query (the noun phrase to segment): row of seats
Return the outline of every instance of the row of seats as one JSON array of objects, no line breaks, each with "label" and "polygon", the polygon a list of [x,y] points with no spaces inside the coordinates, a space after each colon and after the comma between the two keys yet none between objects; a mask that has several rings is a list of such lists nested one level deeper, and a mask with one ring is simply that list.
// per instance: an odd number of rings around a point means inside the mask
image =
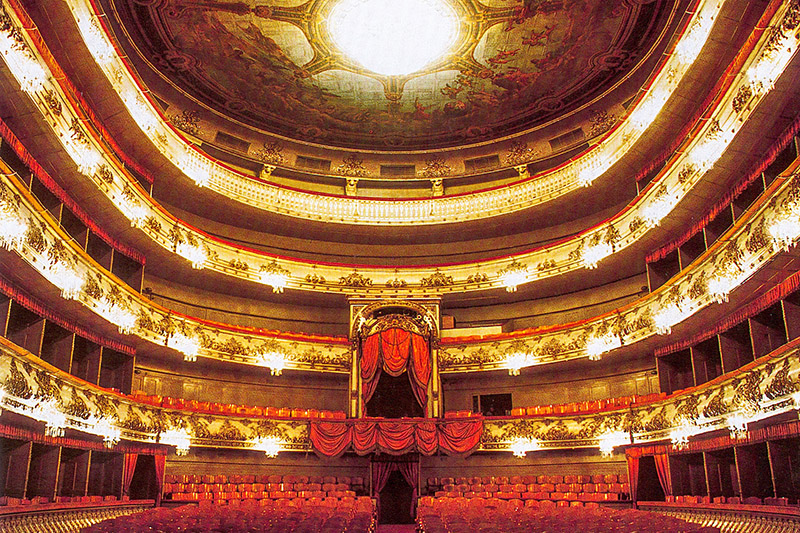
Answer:
[{"label": "row of seats", "polygon": [[593,413],[608,410],[612,410],[624,408],[634,405],[641,405],[655,402],[666,398],[666,393],[655,393],[646,395],[635,395],[590,401],[574,402],[562,404],[548,405],[542,405],[514,408],[510,411],[512,416],[542,416],[583,413]]},{"label": "row of seats", "polygon": [[627,473],[615,474],[573,475],[525,475],[468,477],[427,477],[427,487],[442,487],[446,485],[475,485],[479,484],[488,485],[527,484],[576,484],[586,484],[590,483],[601,484],[628,483]]},{"label": "row of seats", "polygon": [[134,400],[151,405],[180,410],[187,410],[205,413],[233,415],[252,417],[287,418],[312,418],[335,419],[346,419],[346,414],[342,411],[337,411],[310,409],[267,407],[232,404],[225,404],[216,402],[192,400],[156,395],[148,395],[141,391],[135,391],[131,394]]},{"label": "row of seats", "polygon": [[616,501],[627,499],[627,493],[603,493],[571,492],[537,492],[529,491],[525,492],[513,491],[490,491],[478,492],[470,491],[466,492],[456,491],[436,491],[433,496],[445,498],[453,498],[462,497],[470,499],[473,498],[495,498],[505,500],[527,500],[563,502],[582,502],[589,501],[593,502]]},{"label": "row of seats", "polygon": [[239,474],[229,475],[223,474],[207,475],[192,474],[188,475],[169,474],[165,476],[165,483],[198,484],[252,484],[256,483],[267,484],[330,484],[347,485],[348,489],[354,487],[364,487],[364,477],[340,476],[311,476],[290,474],[254,475],[245,475]]},{"label": "row of seats", "polygon": [[719,529],[691,524],[675,518],[653,513],[628,509],[614,509],[602,508],[596,503],[531,501],[487,499],[438,499],[424,497],[419,500],[417,509],[416,530],[420,533],[493,533],[499,531],[514,533],[546,532],[551,533],[573,533],[577,531],[597,532],[680,533],[719,533]]},{"label": "row of seats", "polygon": [[338,499],[357,496],[356,492],[348,490],[346,491],[264,491],[258,492],[254,491],[212,492],[164,492],[166,498],[173,500],[191,501],[206,500],[216,500],[249,499],[256,500],[269,499],[273,500],[280,499],[313,499],[334,498]]},{"label": "row of seats", "polygon": [[88,533],[109,533],[143,531],[249,531],[282,533],[291,531],[300,532],[344,533],[354,532],[373,533],[376,527],[375,503],[370,497],[357,499],[313,501],[309,500],[247,501],[232,500],[223,505],[216,505],[212,502],[202,500],[198,506],[186,505],[171,509],[162,507],[104,521],[83,530]]},{"label": "row of seats", "polygon": [[235,484],[231,483],[223,484],[193,483],[165,483],[164,488],[164,492],[231,492],[235,491],[244,492],[253,491],[257,492],[286,491],[321,491],[325,492],[340,491],[347,491],[351,490],[349,484],[342,483],[340,484],[326,483],[322,484],[316,483],[243,483]]}]

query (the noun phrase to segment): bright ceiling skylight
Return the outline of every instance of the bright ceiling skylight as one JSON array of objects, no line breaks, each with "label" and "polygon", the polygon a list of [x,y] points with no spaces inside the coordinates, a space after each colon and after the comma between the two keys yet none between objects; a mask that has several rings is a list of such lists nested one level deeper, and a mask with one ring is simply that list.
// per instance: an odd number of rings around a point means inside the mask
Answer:
[{"label": "bright ceiling skylight", "polygon": [[327,23],[328,29],[335,43],[349,58],[368,70],[383,75],[404,75],[419,71],[445,54],[455,41],[458,33],[458,19],[454,10],[445,0],[340,0],[333,9]]}]

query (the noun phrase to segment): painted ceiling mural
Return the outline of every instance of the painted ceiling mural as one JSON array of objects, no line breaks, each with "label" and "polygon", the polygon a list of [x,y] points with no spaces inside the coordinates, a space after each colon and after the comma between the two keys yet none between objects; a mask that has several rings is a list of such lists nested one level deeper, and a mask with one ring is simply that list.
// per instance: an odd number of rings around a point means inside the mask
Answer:
[{"label": "painted ceiling mural", "polygon": [[238,121],[272,133],[307,142],[358,149],[430,149],[484,141],[528,129],[576,108],[608,90],[640,63],[655,44],[677,3],[664,0],[485,0],[447,0],[460,21],[452,50],[420,71],[408,75],[386,76],[367,71],[338,50],[325,23],[339,0],[254,0],[232,1],[204,0],[107,0],[143,58],[184,94]]}]

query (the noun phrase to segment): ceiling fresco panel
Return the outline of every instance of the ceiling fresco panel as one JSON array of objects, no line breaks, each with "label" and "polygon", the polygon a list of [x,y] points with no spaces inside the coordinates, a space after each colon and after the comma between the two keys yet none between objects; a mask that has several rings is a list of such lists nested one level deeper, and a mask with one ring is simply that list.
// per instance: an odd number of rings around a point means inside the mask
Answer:
[{"label": "ceiling fresco panel", "polygon": [[199,0],[106,0],[136,48],[156,72],[191,99],[246,125],[296,140],[353,149],[406,150],[442,148],[490,140],[526,130],[563,115],[596,98],[630,74],[656,44],[678,3],[663,0],[611,2],[600,0],[494,0],[485,4],[472,0],[446,0],[460,19],[460,32],[451,51],[416,73],[386,77],[366,70],[337,49],[326,26],[327,16],[340,0],[310,0],[304,3],[261,0],[225,1]]}]

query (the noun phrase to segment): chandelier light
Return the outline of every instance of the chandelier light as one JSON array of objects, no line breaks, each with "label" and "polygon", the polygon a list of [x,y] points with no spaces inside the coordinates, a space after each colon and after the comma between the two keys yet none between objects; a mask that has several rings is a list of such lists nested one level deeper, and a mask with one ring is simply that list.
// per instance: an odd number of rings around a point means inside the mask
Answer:
[{"label": "chandelier light", "polygon": [[795,244],[800,235],[800,221],[794,213],[788,212],[773,222],[768,228],[768,232],[776,246],[786,251]]},{"label": "chandelier light", "polygon": [[589,339],[586,344],[586,351],[590,360],[597,361],[601,359],[602,354],[622,346],[622,340],[617,336],[609,333],[598,337],[595,336]]},{"label": "chandelier light", "polygon": [[262,283],[271,287],[274,293],[282,293],[288,284],[289,271],[283,268],[274,261],[266,265],[262,265],[260,271],[260,278]]},{"label": "chandelier light", "polygon": [[0,245],[9,250],[15,251],[19,251],[23,242],[28,229],[28,224],[15,212],[7,205],[0,208]]},{"label": "chandelier light", "polygon": [[735,413],[728,416],[728,417],[726,422],[729,430],[731,439],[741,439],[746,438],[748,430],[747,429],[747,425],[749,421],[748,417],[741,413]]},{"label": "chandelier light", "polygon": [[529,437],[518,437],[513,439],[509,447],[514,457],[525,458],[528,452],[539,450],[541,448],[541,444],[537,439]]},{"label": "chandelier light", "polygon": [[584,265],[588,269],[593,269],[597,268],[599,262],[613,253],[613,249],[611,244],[602,241],[595,244],[589,245],[585,247],[582,253],[582,258]]},{"label": "chandelier light", "polygon": [[65,143],[65,149],[75,163],[79,172],[87,177],[91,177],[95,175],[103,163],[103,157],[95,148],[90,145],[70,140]]},{"label": "chandelier light", "polygon": [[670,434],[670,438],[672,445],[675,449],[684,449],[688,446],[689,438],[699,433],[698,427],[693,422],[684,420],[681,424],[671,430]]},{"label": "chandelier light", "polygon": [[112,448],[119,442],[121,435],[120,428],[115,425],[111,420],[105,417],[94,417],[94,416],[87,419],[88,431],[103,438],[103,443],[106,448]]},{"label": "chandelier light", "polygon": [[282,353],[275,351],[269,351],[262,353],[259,357],[260,363],[262,366],[269,367],[272,375],[277,377],[281,375],[286,366],[286,357]]},{"label": "chandelier light", "polygon": [[736,280],[724,275],[716,275],[718,276],[711,277],[708,282],[708,290],[716,303],[728,302],[730,293],[738,284],[737,280]]},{"label": "chandelier light", "polygon": [[138,201],[133,201],[126,199],[121,199],[117,205],[125,217],[129,219],[132,227],[141,227],[143,223],[149,215],[149,210]]},{"label": "chandelier light", "polygon": [[106,301],[104,301],[96,311],[107,320],[118,327],[119,332],[123,334],[128,334],[135,328],[137,317],[131,311],[120,306]]},{"label": "chandelier light", "polygon": [[527,266],[514,260],[508,266],[498,272],[501,282],[508,292],[516,292],[518,286],[526,282],[527,280]]},{"label": "chandelier light", "polygon": [[697,166],[702,171],[706,171],[710,170],[721,156],[728,146],[734,135],[729,131],[722,131],[710,137],[707,135],[704,139],[691,149],[689,156],[693,164]]},{"label": "chandelier light", "polygon": [[531,356],[529,353],[521,352],[514,352],[506,355],[506,357],[504,362],[505,366],[508,370],[509,375],[513,376],[517,376],[520,374],[521,368],[531,365]]},{"label": "chandelier light", "polygon": [[629,118],[629,123],[634,130],[641,132],[647,129],[654,121],[666,102],[670,94],[664,86],[652,87],[650,92],[634,110]]},{"label": "chandelier light", "polygon": [[124,94],[123,100],[132,117],[139,127],[144,131],[150,133],[154,131],[159,123],[158,119],[145,102],[142,96],[131,90]]},{"label": "chandelier light", "polygon": [[188,362],[195,362],[199,353],[200,348],[200,344],[198,340],[192,337],[189,337],[180,332],[176,332],[169,336],[167,341],[166,346],[184,354],[184,360]]},{"label": "chandelier light", "polygon": [[52,437],[64,437],[67,422],[66,415],[59,409],[57,401],[52,398],[39,402],[33,409],[32,417],[45,423],[45,435]]},{"label": "chandelier light", "polygon": [[21,42],[17,40],[11,30],[0,32],[0,52],[9,69],[20,84],[21,89],[28,94],[32,95],[43,88],[47,78],[47,74],[42,67],[30,53],[26,46]]},{"label": "chandelier light", "polygon": [[260,437],[251,442],[253,449],[263,451],[268,458],[276,458],[281,450],[282,452],[282,442],[280,438],[275,436],[267,436],[265,437]]},{"label": "chandelier light", "polygon": [[612,457],[615,448],[629,443],[630,441],[628,432],[619,430],[603,433],[598,439],[598,444],[601,454],[605,457]]},{"label": "chandelier light", "polygon": [[663,219],[675,208],[679,201],[679,196],[675,194],[671,194],[667,193],[650,201],[648,204],[644,206],[642,211],[643,217],[647,224],[652,227],[658,226]]},{"label": "chandelier light", "polygon": [[187,242],[181,242],[176,245],[175,250],[177,254],[189,261],[194,269],[203,269],[208,258],[208,255],[205,248],[202,244],[191,244]]},{"label": "chandelier light", "polygon": [[69,300],[78,298],[84,283],[84,276],[71,267],[61,262],[57,262],[48,269],[49,280],[60,289],[62,298]]},{"label": "chandelier light", "polygon": [[685,307],[686,301],[679,303],[671,303],[659,309],[653,316],[653,320],[657,333],[661,335],[667,335],[671,333],[671,328],[680,322],[691,316],[691,310]]},{"label": "chandelier light", "polygon": [[186,429],[171,428],[161,433],[159,442],[176,448],[175,453],[179,456],[184,456],[188,454],[191,444],[191,436]]}]

